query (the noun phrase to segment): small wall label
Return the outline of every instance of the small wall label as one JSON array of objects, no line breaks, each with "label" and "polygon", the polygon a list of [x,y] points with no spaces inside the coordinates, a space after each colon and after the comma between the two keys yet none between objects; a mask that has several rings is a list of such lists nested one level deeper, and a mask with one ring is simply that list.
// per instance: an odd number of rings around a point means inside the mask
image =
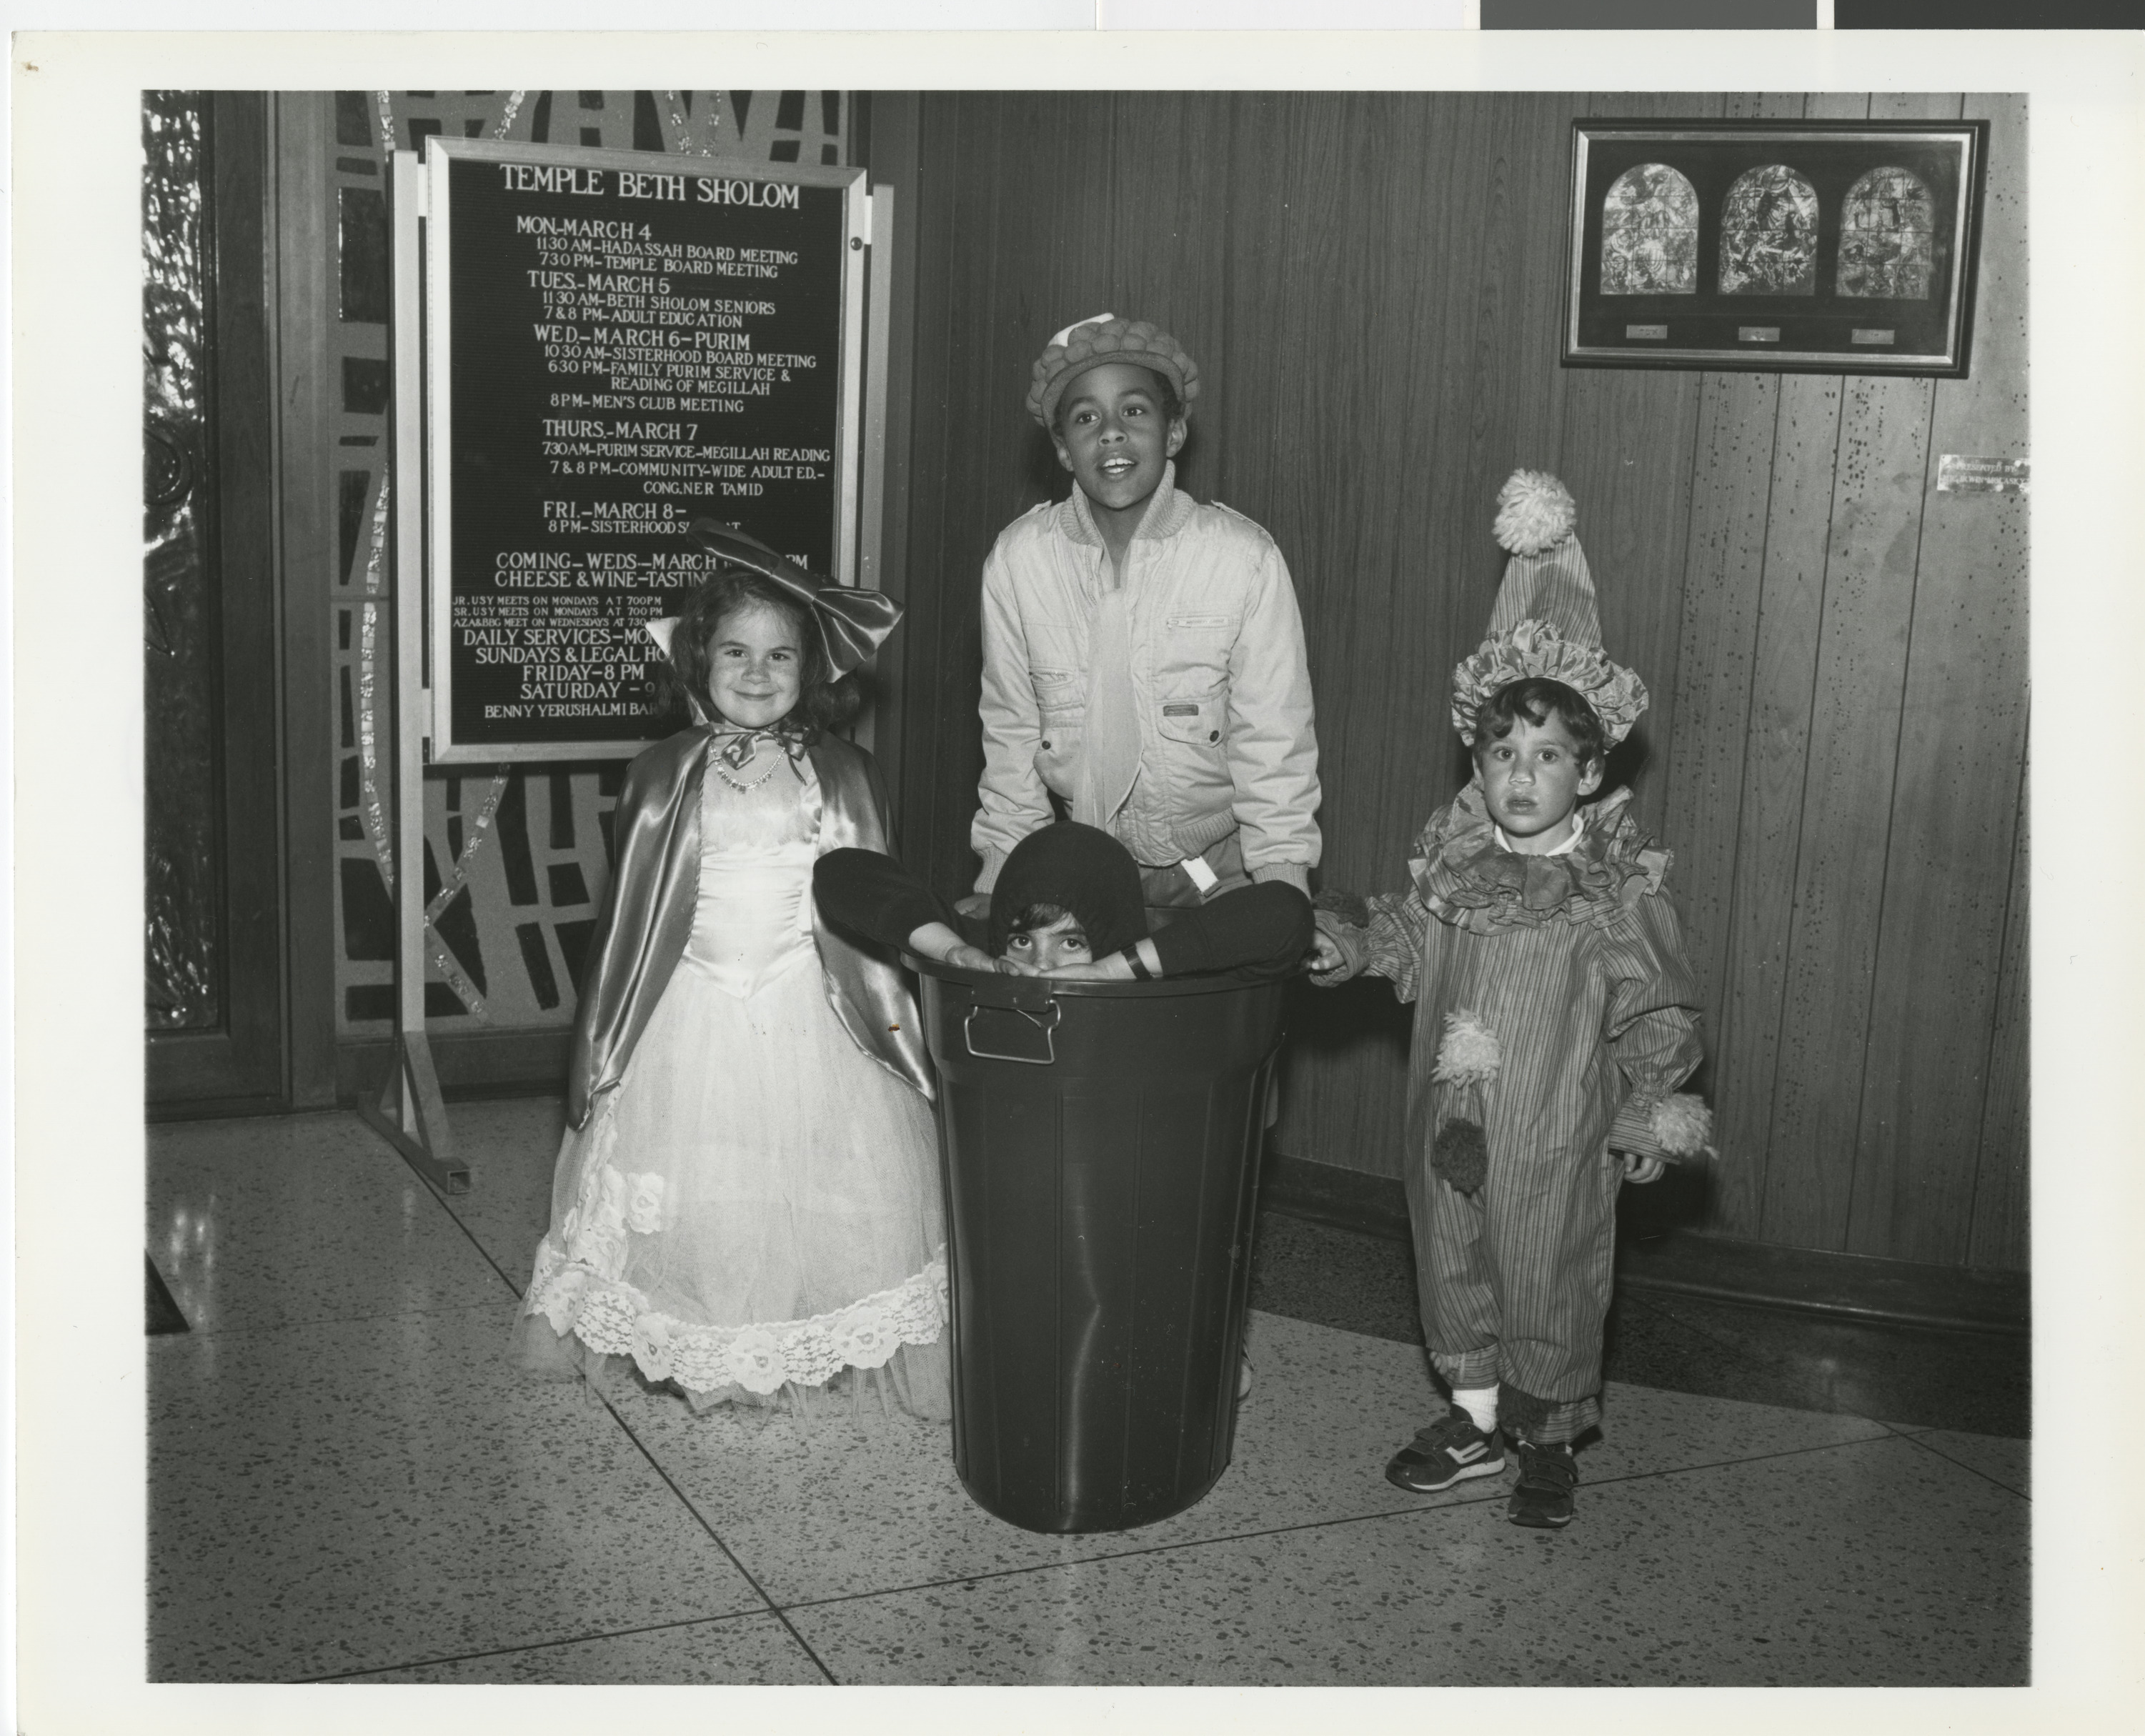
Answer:
[{"label": "small wall label", "polygon": [[1895,333],[1893,329],[1876,328],[1853,328],[1851,333],[1851,341],[1857,346],[1892,346],[1895,341]]},{"label": "small wall label", "polygon": [[1743,342],[1777,343],[1780,341],[1780,329],[1777,326],[1748,326],[1738,327],[1739,340]]},{"label": "small wall label", "polygon": [[1625,326],[1625,336],[1627,340],[1666,341],[1668,335],[1668,326],[1665,324],[1634,324]]},{"label": "small wall label", "polygon": [[1945,453],[1939,457],[1938,492],[1963,494],[2029,494],[2030,463],[2024,460],[2012,460]]}]

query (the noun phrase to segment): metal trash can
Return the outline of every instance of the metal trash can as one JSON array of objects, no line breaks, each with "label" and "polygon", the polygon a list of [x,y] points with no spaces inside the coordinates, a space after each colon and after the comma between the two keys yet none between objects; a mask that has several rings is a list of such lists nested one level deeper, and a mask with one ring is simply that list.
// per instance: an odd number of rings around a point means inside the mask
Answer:
[{"label": "metal trash can", "polygon": [[1066,982],[968,972],[912,958],[922,977],[927,1040],[938,1073],[950,1276],[955,1467],[970,1496],[992,1515],[1036,1532],[1075,1533],[1129,1529],[1167,1518],[1198,1501],[1230,1461],[1265,1110],[1283,1032],[1287,982],[1197,977],[1132,983]]}]

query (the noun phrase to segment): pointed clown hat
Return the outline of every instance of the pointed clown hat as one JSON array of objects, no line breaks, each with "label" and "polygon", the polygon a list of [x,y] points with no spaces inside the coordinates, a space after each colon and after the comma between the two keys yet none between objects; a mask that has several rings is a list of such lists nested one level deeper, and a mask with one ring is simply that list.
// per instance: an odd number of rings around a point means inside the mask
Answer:
[{"label": "pointed clown hat", "polygon": [[1494,535],[1510,555],[1484,642],[1454,670],[1451,720],[1464,744],[1473,747],[1481,706],[1499,689],[1518,680],[1537,677],[1561,682],[1578,693],[1596,713],[1611,746],[1622,741],[1646,709],[1649,696],[1637,674],[1611,662],[1602,650],[1595,593],[1585,556],[1575,535],[1575,502],[1564,484],[1547,472],[1519,470],[1500,490]]},{"label": "pointed clown hat", "polygon": [[[882,594],[821,580],[802,565],[782,555],[747,534],[709,518],[694,519],[689,528],[692,540],[726,565],[744,567],[765,577],[809,609],[819,626],[829,661],[837,676],[854,671],[873,654],[901,619],[903,605]],[[667,659],[678,617],[664,617],[643,624]]]}]

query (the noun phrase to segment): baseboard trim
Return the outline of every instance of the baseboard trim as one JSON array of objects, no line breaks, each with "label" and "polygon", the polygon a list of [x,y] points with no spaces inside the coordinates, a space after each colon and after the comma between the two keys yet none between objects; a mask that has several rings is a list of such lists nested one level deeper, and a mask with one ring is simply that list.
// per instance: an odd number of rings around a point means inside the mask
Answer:
[{"label": "baseboard trim", "polygon": [[[1633,1291],[1686,1295],[1745,1306],[1947,1331],[2022,1336],[2030,1331],[2030,1279],[2023,1272],[1943,1266],[1859,1255],[1787,1247],[1681,1230],[1619,1242],[1617,1284]],[[1271,1152],[1264,1160],[1261,1203],[1266,1209],[1391,1240],[1409,1237],[1405,1191],[1399,1180]]]},{"label": "baseboard trim", "polygon": [[299,1112],[283,1097],[277,1095],[182,1099],[148,1099],[144,1105],[144,1122],[151,1125],[190,1121],[288,1115]]},{"label": "baseboard trim", "polygon": [[2028,1273],[1936,1266],[1874,1256],[1788,1247],[1680,1230],[1620,1245],[1617,1279],[1620,1286],[1888,1325],[2016,1336],[2030,1333],[2030,1283]]},{"label": "baseboard trim", "polygon": [[1392,1240],[1409,1241],[1411,1232],[1404,1188],[1397,1178],[1378,1176],[1268,1150],[1262,1161],[1261,1206],[1292,1216]]},{"label": "baseboard trim", "polygon": [[[563,1028],[454,1033],[433,1036],[430,1047],[443,1096],[450,1101],[562,1092],[568,1071],[571,1031]],[[386,1077],[391,1044],[384,1040],[345,1041],[337,1046],[336,1058],[336,1102],[340,1107],[355,1107],[363,1097],[378,1094]]]}]

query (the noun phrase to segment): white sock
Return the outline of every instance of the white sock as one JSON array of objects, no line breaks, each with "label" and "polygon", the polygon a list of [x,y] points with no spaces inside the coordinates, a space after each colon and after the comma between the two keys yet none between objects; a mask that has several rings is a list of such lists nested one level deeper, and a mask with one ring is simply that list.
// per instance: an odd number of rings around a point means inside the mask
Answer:
[{"label": "white sock", "polygon": [[1466,1413],[1477,1428],[1486,1435],[1496,1427],[1499,1388],[1496,1385],[1475,1389],[1454,1389],[1452,1395],[1454,1406]]}]

